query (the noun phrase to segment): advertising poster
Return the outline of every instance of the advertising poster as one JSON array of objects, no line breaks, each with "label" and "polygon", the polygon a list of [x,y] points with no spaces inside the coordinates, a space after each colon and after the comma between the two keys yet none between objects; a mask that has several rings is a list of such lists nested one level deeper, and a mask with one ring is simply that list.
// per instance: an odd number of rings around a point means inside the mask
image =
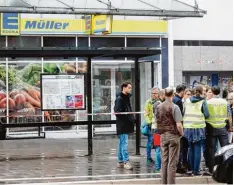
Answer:
[{"label": "advertising poster", "polygon": [[222,90],[227,89],[229,92],[233,92],[233,79],[230,77],[224,77],[222,78],[221,79],[221,84]]},{"label": "advertising poster", "polygon": [[208,85],[208,77],[206,76],[190,76],[190,88],[193,88],[199,85]]},{"label": "advertising poster", "polygon": [[[86,62],[81,63],[73,62],[58,61],[54,60],[53,62],[49,61],[44,61],[42,67],[41,60],[36,58],[31,58],[33,59],[23,60],[9,59],[7,67],[5,62],[1,62],[0,67],[0,123],[7,123],[7,119],[6,116],[9,111],[9,123],[27,123],[42,122],[44,117],[45,122],[71,121],[75,121],[75,109],[80,109],[80,106],[85,107],[84,99],[75,96],[74,99],[77,103],[75,103],[73,110],[61,110],[45,111],[44,114],[41,110],[41,92],[40,85],[41,87],[40,74],[42,73],[53,74],[64,73],[73,74],[80,73],[84,74],[87,70]],[[10,131],[17,131],[36,130],[39,128],[10,128]],[[7,90],[6,83],[8,83],[8,88]],[[85,117],[81,119],[85,119]]]},{"label": "advertising poster", "polygon": [[61,74],[57,75],[49,74],[43,74],[42,73],[41,78],[42,106],[42,110],[72,110],[70,109],[79,110],[84,110],[85,108],[85,102],[84,104],[85,98],[85,86],[84,75],[82,74]]}]

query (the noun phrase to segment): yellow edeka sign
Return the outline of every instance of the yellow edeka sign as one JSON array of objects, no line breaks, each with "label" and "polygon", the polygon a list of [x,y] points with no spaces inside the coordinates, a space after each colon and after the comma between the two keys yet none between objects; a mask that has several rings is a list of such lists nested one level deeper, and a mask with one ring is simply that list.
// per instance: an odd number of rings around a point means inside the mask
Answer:
[{"label": "yellow edeka sign", "polygon": [[20,15],[17,13],[1,13],[1,35],[10,35],[15,36],[20,35]]}]

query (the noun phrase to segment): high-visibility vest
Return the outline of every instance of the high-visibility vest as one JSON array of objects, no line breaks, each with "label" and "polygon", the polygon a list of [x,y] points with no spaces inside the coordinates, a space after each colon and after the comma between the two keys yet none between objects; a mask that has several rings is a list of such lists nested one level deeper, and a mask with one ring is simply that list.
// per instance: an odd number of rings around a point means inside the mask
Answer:
[{"label": "high-visibility vest", "polygon": [[226,124],[225,120],[227,119],[228,115],[227,101],[223,99],[219,98],[213,98],[207,101],[209,114],[210,115],[208,119],[206,119],[206,123],[207,122],[214,128],[222,128],[226,126]]},{"label": "high-visibility vest", "polygon": [[199,101],[195,103],[192,103],[189,98],[185,102],[185,111],[183,120],[183,124],[184,128],[204,128],[206,127],[204,114],[203,114],[201,110],[204,100]]}]

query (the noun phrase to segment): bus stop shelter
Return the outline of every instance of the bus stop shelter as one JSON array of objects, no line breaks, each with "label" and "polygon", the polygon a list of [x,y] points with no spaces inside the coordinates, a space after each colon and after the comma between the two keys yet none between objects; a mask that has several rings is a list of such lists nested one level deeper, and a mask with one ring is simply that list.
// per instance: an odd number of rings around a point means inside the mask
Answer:
[{"label": "bus stop shelter", "polygon": [[[140,112],[140,86],[139,63],[141,58],[149,56],[157,55],[161,54],[161,48],[134,48],[130,47],[122,48],[82,48],[74,47],[64,48],[66,47],[48,48],[44,47],[40,48],[6,48],[0,48],[0,53],[1,57],[12,58],[19,58],[42,57],[62,57],[66,58],[71,57],[83,57],[87,58],[87,65],[86,88],[87,105],[88,121],[60,122],[44,122],[26,123],[22,123],[2,124],[1,126],[4,128],[27,127],[38,127],[38,136],[44,138],[45,136],[41,136],[40,128],[46,126],[56,126],[79,125],[88,125],[88,155],[92,155],[93,153],[92,137],[93,133],[92,126],[100,124],[115,124],[115,121],[93,121],[92,118],[93,107],[92,106],[92,87],[91,64],[93,58],[102,57],[109,57],[120,58],[126,57],[135,61],[134,63],[135,71],[135,82],[133,86],[135,92],[133,96],[135,100],[135,112]],[[136,122],[136,154],[139,155],[140,153],[140,114],[135,114]],[[151,71],[152,75],[153,77],[153,71]],[[146,60],[141,62],[147,62]]]}]

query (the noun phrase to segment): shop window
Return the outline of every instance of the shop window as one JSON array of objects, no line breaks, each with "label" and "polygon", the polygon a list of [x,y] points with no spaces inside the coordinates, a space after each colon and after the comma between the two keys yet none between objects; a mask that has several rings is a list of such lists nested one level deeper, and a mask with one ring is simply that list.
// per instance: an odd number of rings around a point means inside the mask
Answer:
[{"label": "shop window", "polygon": [[[153,47],[160,47],[160,42],[159,38],[127,38],[127,47],[150,47],[148,48]],[[159,61],[160,59],[160,55],[155,55],[153,56],[141,58],[141,60],[150,61]]]},{"label": "shop window", "polygon": [[9,36],[8,39],[8,47],[41,47],[41,37],[37,36],[39,37],[29,36],[22,36],[18,37],[14,36]]},{"label": "shop window", "polygon": [[200,40],[174,40],[174,46],[233,46],[233,41],[216,41]]},{"label": "shop window", "polygon": [[[120,87],[123,82],[128,81],[132,82],[134,85],[134,64],[127,61],[126,62],[120,61],[115,61],[113,62],[104,63],[100,62],[96,62],[92,63],[92,92],[93,98],[92,96],[93,104],[93,112],[94,114],[99,113],[108,113],[106,114],[94,115],[93,118],[94,121],[105,121],[114,120],[117,118],[112,114],[114,110],[114,102],[116,98],[116,93],[122,92],[121,91]],[[102,127],[103,130],[103,127],[107,127],[113,131],[115,130],[115,125],[96,125],[93,127],[98,128],[94,131],[99,131],[98,127],[101,127],[100,132]],[[133,107],[134,107],[134,102],[132,103]]]},{"label": "shop window", "polygon": [[123,47],[125,46],[124,37],[117,37],[119,38],[113,37],[91,37],[91,47],[98,47],[96,48],[101,47]]},{"label": "shop window", "polygon": [[160,42],[159,38],[127,38],[127,47],[160,47]]},{"label": "shop window", "polygon": [[88,37],[78,37],[78,47],[88,47]]},{"label": "shop window", "polygon": [[46,47],[75,47],[76,45],[76,41],[75,37],[43,37],[43,46]]},{"label": "shop window", "polygon": [[[115,37],[92,37],[91,40],[91,47],[99,48],[104,47],[124,47],[124,37],[117,37],[119,38]],[[92,59],[95,60],[111,60],[109,61],[114,60],[125,60],[125,58],[124,57],[120,57],[116,58],[110,57],[104,56],[106,57],[96,57]]]},{"label": "shop window", "polygon": [[4,36],[0,36],[0,47],[6,47],[6,37]]}]

